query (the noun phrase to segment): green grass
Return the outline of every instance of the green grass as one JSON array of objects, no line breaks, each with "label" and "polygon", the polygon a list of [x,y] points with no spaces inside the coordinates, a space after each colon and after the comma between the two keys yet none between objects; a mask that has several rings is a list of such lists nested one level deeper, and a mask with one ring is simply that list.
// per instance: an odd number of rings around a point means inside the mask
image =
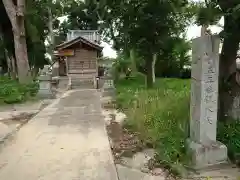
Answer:
[{"label": "green grass", "polygon": [[6,104],[21,103],[25,101],[34,99],[34,97],[36,94],[38,90],[38,84],[36,83],[32,83],[25,85],[20,84],[16,81],[8,78],[9,77],[0,77],[0,85],[1,83],[0,90],[0,104]]},{"label": "green grass", "polygon": [[157,159],[163,164],[167,166],[173,166],[176,164],[183,164],[188,162],[188,158],[185,152],[185,140],[188,136],[189,108],[190,80],[174,79],[156,79],[155,87],[152,89],[145,89],[145,83],[144,76],[140,74],[128,80],[121,80],[116,83],[117,92],[117,106],[125,112],[128,118],[125,125],[130,129],[140,133],[140,139],[147,144],[151,144],[157,151]]},{"label": "green grass", "polygon": [[[166,79],[168,78],[157,79],[154,88],[150,89],[145,89],[145,77],[141,74],[137,74],[136,76],[129,79],[130,80],[122,79],[116,82],[117,94],[116,103],[117,101],[117,107],[126,113],[128,118],[124,125],[129,129],[140,133],[139,137],[146,145],[150,145],[157,150],[157,160],[161,163],[173,170],[175,170],[183,165],[189,163],[189,158],[186,152],[185,141],[189,136],[189,119],[190,109],[189,105],[190,99],[190,80],[176,79]],[[218,122],[218,130],[217,139],[228,147],[229,157],[236,162],[240,162],[240,121],[237,120],[230,119],[224,122]]]},{"label": "green grass", "polygon": [[217,139],[228,147],[228,154],[230,159],[235,162],[240,163],[240,122],[239,120],[229,119],[225,122],[218,122],[218,130]]}]

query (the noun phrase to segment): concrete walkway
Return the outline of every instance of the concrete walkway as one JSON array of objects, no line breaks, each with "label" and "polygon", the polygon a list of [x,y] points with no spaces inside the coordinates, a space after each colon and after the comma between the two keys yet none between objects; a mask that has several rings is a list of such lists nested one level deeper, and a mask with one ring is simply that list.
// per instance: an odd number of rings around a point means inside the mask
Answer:
[{"label": "concrete walkway", "polygon": [[117,180],[117,173],[113,161],[107,135],[105,129],[103,117],[101,116],[100,95],[96,90],[76,90],[65,93],[63,97],[57,100],[42,111],[36,116],[26,125],[10,140],[0,148],[0,179],[3,180]]}]

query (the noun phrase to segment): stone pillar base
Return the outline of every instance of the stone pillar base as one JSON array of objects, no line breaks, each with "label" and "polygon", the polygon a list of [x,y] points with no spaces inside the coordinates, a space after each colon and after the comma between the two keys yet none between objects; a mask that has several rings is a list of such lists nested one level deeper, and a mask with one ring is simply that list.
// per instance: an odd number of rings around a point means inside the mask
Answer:
[{"label": "stone pillar base", "polygon": [[37,96],[41,98],[42,98],[46,99],[44,98],[49,99],[55,99],[56,98],[56,94],[54,94],[51,90],[47,89],[40,89],[38,92]]},{"label": "stone pillar base", "polygon": [[109,96],[114,97],[115,95],[115,88],[106,88],[108,89],[103,89],[102,92],[102,96],[104,97]]},{"label": "stone pillar base", "polygon": [[210,167],[221,164],[225,164],[228,163],[228,159],[227,148],[225,145],[218,141],[213,142],[206,145],[194,142],[189,139],[188,138],[187,143],[188,149],[191,157],[191,161],[190,168],[192,168],[196,170],[203,169],[207,167]]},{"label": "stone pillar base", "polygon": [[102,97],[101,100],[101,104],[102,108],[107,109],[115,109],[116,108],[115,104],[116,104],[115,100],[110,96],[106,97]]}]

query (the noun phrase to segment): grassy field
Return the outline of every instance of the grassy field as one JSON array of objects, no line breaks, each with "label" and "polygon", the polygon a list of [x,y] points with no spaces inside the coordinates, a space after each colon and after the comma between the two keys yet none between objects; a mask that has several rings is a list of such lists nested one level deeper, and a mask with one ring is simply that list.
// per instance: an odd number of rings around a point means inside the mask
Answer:
[{"label": "grassy field", "polygon": [[153,89],[145,89],[145,83],[144,76],[139,74],[135,77],[128,80],[123,79],[118,81],[116,85],[117,91],[117,106],[125,112],[128,118],[125,124],[129,129],[140,133],[140,139],[148,146],[150,145],[157,150],[157,154],[159,162],[167,166],[188,163],[188,158],[185,152],[185,140],[188,136],[189,108],[190,80],[174,79],[157,79]]},{"label": "grassy field", "polygon": [[[123,78],[116,83],[117,93],[117,106],[128,116],[125,126],[132,131],[138,132],[141,140],[148,146],[149,145],[157,150],[157,160],[161,163],[173,169],[181,167],[189,162],[189,158],[186,152],[185,141],[189,136],[189,124],[190,104],[189,106],[190,98],[190,80],[176,79],[170,79],[164,78],[160,79],[156,79],[155,87],[152,89],[146,89],[144,76],[140,74],[127,80]],[[218,140],[222,142],[228,146],[229,157],[240,162],[240,120],[230,120],[232,121],[218,122]]]}]

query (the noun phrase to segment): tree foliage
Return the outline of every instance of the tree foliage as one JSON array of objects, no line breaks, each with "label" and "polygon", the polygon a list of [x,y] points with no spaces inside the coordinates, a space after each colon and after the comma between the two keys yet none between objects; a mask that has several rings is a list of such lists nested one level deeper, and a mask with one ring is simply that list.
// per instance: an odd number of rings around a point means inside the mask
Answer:
[{"label": "tree foliage", "polygon": [[[118,52],[126,57],[130,57],[130,52],[135,52],[139,60],[137,66],[145,71],[149,76],[154,72],[150,69],[154,53],[157,54],[156,71],[157,75],[161,75],[172,72],[172,68],[179,72],[183,65],[188,64],[189,58],[187,55],[189,48],[183,35],[187,25],[190,23],[194,12],[194,7],[185,0],[163,1],[156,0],[150,1],[144,0],[140,1],[136,0],[87,0],[83,1],[73,0],[61,0],[57,1],[41,0],[36,1],[32,0],[26,0],[27,5],[26,18],[26,27],[28,54],[31,67],[41,67],[48,61],[44,54],[51,51],[51,45],[58,44],[66,40],[66,35],[69,29],[95,29],[100,31],[104,41],[110,42]],[[45,42],[49,39],[52,33],[55,37],[54,43],[50,40],[46,46]],[[58,17],[65,16],[65,19],[61,24]],[[53,26],[53,34],[51,31],[50,24]],[[5,38],[8,35],[3,33]],[[14,49],[9,47],[6,49]]]},{"label": "tree foliage", "polygon": [[72,1],[67,1],[64,5],[63,10],[63,14],[66,15],[66,19],[60,24],[59,25],[56,35],[56,43],[58,44],[65,41],[68,30],[79,30],[77,29],[86,30],[98,30],[99,28],[98,19],[97,15],[94,10],[95,10],[96,6],[93,4],[87,4],[81,1],[80,1],[70,0]]},{"label": "tree foliage", "polygon": [[[63,0],[59,1],[39,0],[38,1],[32,0],[26,0],[25,21],[26,37],[28,54],[30,67],[35,69],[42,68],[44,64],[48,63],[49,59],[45,56],[48,51],[48,47],[45,43],[49,38],[49,12],[48,10],[50,7],[53,18],[53,22],[54,28],[58,28],[59,24],[58,17],[62,16],[63,12],[63,9],[65,1]],[[11,24],[4,8],[2,1],[0,3],[1,23],[0,21],[1,32],[0,30],[1,37],[0,42],[0,49],[6,49],[10,56],[14,54],[13,38],[13,34]],[[0,52],[0,62],[6,72],[7,66],[6,60],[7,58],[4,50]]]},{"label": "tree foliage", "polygon": [[96,11],[101,21],[101,26],[105,31],[105,39],[111,39],[115,48],[128,54],[131,49],[134,49],[138,55],[144,59],[148,85],[150,87],[152,86],[151,77],[153,72],[152,68],[153,56],[155,54],[159,55],[160,58],[162,53],[163,55],[164,48],[169,41],[170,40],[180,36],[183,33],[191,18],[191,11],[188,11],[189,6],[187,1],[183,0],[167,1],[160,1],[156,0],[150,1],[144,0],[140,1],[136,0],[132,0],[110,1],[104,0],[96,2],[92,0],[87,0],[88,4],[96,4]]}]

